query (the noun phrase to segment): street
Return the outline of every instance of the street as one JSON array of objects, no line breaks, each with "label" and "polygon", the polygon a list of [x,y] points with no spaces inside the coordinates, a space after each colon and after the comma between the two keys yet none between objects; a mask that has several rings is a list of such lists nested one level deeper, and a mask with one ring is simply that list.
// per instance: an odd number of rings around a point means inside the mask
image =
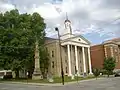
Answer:
[{"label": "street", "polygon": [[83,81],[78,83],[63,85],[65,86],[46,86],[42,85],[40,86],[32,85],[16,84],[4,83],[0,83],[0,90],[120,90],[120,78],[106,78],[102,79],[94,80]]}]

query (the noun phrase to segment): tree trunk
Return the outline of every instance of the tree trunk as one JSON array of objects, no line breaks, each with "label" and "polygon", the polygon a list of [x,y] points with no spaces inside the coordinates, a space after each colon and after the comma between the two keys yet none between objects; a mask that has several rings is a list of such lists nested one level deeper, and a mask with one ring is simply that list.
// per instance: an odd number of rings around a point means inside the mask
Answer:
[{"label": "tree trunk", "polygon": [[46,71],[44,66],[43,71],[43,78],[46,79]]},{"label": "tree trunk", "polygon": [[96,79],[97,81],[97,76]]},{"label": "tree trunk", "polygon": [[108,74],[108,79],[109,77],[109,72]]},{"label": "tree trunk", "polygon": [[29,71],[29,78],[32,78],[32,71]]},{"label": "tree trunk", "polygon": [[19,70],[17,70],[15,71],[16,77],[14,78],[19,79]]}]

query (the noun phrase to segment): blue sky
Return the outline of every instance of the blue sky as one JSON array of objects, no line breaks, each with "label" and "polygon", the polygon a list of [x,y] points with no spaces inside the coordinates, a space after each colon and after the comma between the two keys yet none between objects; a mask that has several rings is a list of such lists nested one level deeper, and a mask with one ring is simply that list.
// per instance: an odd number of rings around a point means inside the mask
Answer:
[{"label": "blue sky", "polygon": [[72,24],[73,33],[76,34],[80,34],[82,35],[89,40],[93,44],[97,44],[109,39],[117,37],[119,37],[120,33],[120,0],[0,0],[0,11],[4,12],[8,10],[14,9],[16,5],[17,10],[18,8],[21,14],[26,12],[31,14],[34,12],[38,12],[44,18],[47,25],[46,32],[48,37],[56,37],[56,34],[54,30],[54,27],[57,26],[60,28],[61,34],[64,32],[64,26],[65,14],[67,11],[69,19],[71,20]]}]

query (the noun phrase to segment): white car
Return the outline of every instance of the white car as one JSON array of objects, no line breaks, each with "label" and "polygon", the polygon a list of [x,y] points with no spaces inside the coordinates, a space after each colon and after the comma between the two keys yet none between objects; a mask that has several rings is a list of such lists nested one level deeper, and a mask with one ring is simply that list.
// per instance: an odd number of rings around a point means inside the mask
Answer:
[{"label": "white car", "polygon": [[0,73],[0,79],[7,78],[12,78],[12,70],[1,70]]}]

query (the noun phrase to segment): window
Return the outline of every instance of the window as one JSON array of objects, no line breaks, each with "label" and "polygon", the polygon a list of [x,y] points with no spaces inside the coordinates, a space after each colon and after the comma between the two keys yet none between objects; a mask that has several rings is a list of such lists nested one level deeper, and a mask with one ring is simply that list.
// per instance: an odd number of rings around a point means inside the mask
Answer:
[{"label": "window", "polygon": [[52,57],[54,57],[54,51],[52,51]]},{"label": "window", "polygon": [[82,67],[80,67],[80,71],[82,72]]},{"label": "window", "polygon": [[117,52],[117,49],[115,47],[115,52]]},{"label": "window", "polygon": [[66,73],[68,73],[67,68],[66,66]]},{"label": "window", "polygon": [[116,64],[118,61],[118,56],[116,56],[115,58],[116,60]]},{"label": "window", "polygon": [[54,68],[54,61],[52,61],[52,68]]},{"label": "window", "polygon": [[78,39],[78,41],[81,41],[81,39]]},{"label": "window", "polygon": [[65,63],[67,64],[68,63],[66,54],[65,56]]},{"label": "window", "polygon": [[66,58],[65,61],[66,65],[68,62]]},{"label": "window", "polygon": [[65,47],[64,51],[65,49],[65,53],[67,53],[67,49]]},{"label": "window", "polygon": [[80,62],[81,64],[81,60],[80,58]]},{"label": "window", "polygon": [[77,74],[77,70],[75,65],[75,74]]}]

